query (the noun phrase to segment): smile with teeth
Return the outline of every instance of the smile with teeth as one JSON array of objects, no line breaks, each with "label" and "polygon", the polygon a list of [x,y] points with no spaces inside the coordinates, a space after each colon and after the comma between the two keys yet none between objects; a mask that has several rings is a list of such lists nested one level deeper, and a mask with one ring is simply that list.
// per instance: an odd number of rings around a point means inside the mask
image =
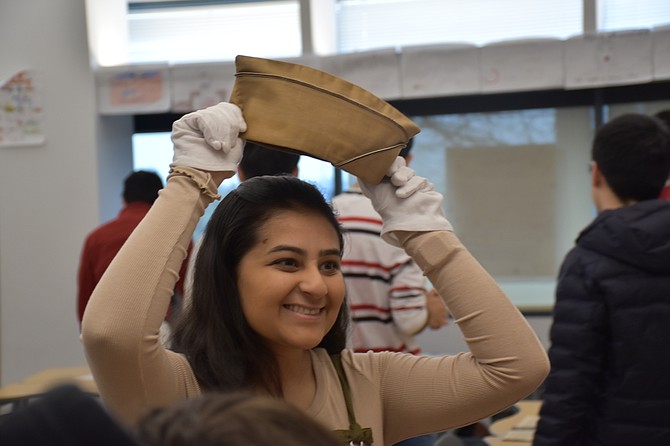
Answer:
[{"label": "smile with teeth", "polygon": [[310,316],[316,316],[321,313],[322,309],[318,308],[310,308],[298,305],[288,304],[283,306],[290,311]]}]

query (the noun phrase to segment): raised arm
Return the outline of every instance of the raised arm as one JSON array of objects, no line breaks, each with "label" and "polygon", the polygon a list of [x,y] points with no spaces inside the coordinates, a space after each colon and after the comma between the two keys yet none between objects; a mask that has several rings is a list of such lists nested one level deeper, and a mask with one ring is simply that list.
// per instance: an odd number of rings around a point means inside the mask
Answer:
[{"label": "raised arm", "polygon": [[84,314],[82,336],[86,356],[103,401],[117,416],[128,422],[134,422],[147,408],[167,404],[199,392],[198,385],[185,358],[181,355],[164,349],[158,339],[158,331],[166,311],[195,227],[205,208],[217,196],[217,187],[223,179],[233,175],[242,153],[243,142],[237,135],[246,128],[239,108],[230,104],[220,104],[185,116],[173,124],[174,159],[165,189],[160,192],[159,197],[112,262],[94,291]]},{"label": "raised arm", "polygon": [[[410,433],[415,435],[421,432],[407,430],[420,426],[426,432],[469,424],[499,411],[529,394],[541,384],[549,369],[547,357],[543,347],[525,319],[490,276],[459,241],[442,212],[442,197],[427,180],[415,176],[400,160],[390,169],[391,179],[378,185],[363,184],[363,191],[369,196],[384,222],[382,235],[388,242],[404,248],[415,260],[441,295],[468,343],[470,352],[441,358],[409,358],[389,355],[391,367],[383,372],[384,404],[388,410],[385,425],[387,440],[396,441]],[[416,403],[406,401],[409,393]]]}]

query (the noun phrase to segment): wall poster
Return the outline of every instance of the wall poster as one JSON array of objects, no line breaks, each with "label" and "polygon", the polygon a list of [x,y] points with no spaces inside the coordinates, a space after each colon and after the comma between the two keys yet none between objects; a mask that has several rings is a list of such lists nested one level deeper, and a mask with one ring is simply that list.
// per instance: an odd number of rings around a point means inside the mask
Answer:
[{"label": "wall poster", "polygon": [[17,73],[7,80],[0,83],[0,147],[27,146],[35,146],[44,144],[45,138],[43,131],[43,118],[42,87],[36,74],[31,70],[26,69]]}]

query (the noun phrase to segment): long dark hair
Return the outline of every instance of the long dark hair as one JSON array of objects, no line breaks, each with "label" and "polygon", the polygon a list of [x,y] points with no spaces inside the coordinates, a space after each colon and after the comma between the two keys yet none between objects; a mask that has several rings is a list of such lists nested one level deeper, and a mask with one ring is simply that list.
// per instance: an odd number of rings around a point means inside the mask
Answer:
[{"label": "long dark hair", "polygon": [[[233,390],[263,388],[273,395],[282,396],[277,363],[273,354],[247,322],[243,313],[237,285],[238,266],[243,257],[257,243],[260,227],[279,211],[290,210],[314,212],[325,217],[337,233],[341,253],[343,249],[343,238],[341,228],[330,206],[316,187],[292,176],[262,176],[249,179],[225,197],[214,212],[207,226],[195,263],[191,305],[183,312],[174,330],[173,349],[185,354],[201,387],[207,390]],[[347,303],[343,302],[336,321],[319,345],[330,353],[338,353],[345,347],[348,324]]]}]

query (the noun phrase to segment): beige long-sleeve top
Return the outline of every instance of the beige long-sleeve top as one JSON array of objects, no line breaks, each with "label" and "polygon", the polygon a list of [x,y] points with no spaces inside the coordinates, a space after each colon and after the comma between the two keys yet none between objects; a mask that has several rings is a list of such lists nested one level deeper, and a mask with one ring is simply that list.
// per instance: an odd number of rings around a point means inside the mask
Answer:
[{"label": "beige long-sleeve top", "polygon": [[[376,445],[386,445],[414,435],[445,430],[477,421],[508,407],[537,388],[548,372],[548,362],[544,349],[525,319],[492,279],[450,231],[404,233],[404,247],[420,266],[444,299],[468,343],[470,352],[444,357],[424,357],[393,353],[372,353],[358,354],[346,351],[341,356],[352,391],[354,410],[360,426],[372,428]],[[148,408],[170,404],[184,398],[198,396],[201,391],[189,363],[183,355],[165,349],[158,340],[158,332],[196,224],[206,207],[216,196],[216,187],[207,173],[181,166],[168,180],[158,199],[109,267],[93,294],[83,319],[82,336],[87,358],[104,403],[125,422],[134,423]],[[333,430],[349,428],[343,394],[334,368],[325,350],[315,349],[312,355],[317,392],[307,412]]]}]

